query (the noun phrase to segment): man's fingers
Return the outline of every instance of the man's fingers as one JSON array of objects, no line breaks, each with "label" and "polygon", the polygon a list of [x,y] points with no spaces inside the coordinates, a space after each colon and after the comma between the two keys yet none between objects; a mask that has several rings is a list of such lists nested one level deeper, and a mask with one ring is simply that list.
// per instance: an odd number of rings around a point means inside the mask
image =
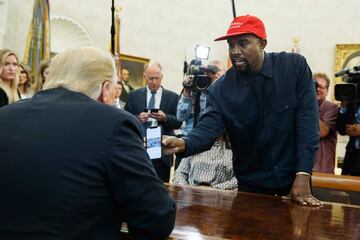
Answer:
[{"label": "man's fingers", "polygon": [[171,139],[170,141],[171,137],[167,136],[163,136],[163,138],[162,143],[164,147],[171,147]]},{"label": "man's fingers", "polygon": [[288,195],[280,197],[284,200],[291,200],[291,198],[290,194]]},{"label": "man's fingers", "polygon": [[297,203],[301,205],[307,205],[307,202],[305,201],[304,200],[301,196],[292,196],[292,200]]},{"label": "man's fingers", "polygon": [[311,195],[308,195],[304,196],[292,196],[292,200],[300,204],[301,205],[302,205],[319,206],[323,204],[317,199]]},{"label": "man's fingers", "polygon": [[169,155],[177,153],[179,150],[179,148],[177,147],[173,148],[164,148],[164,155]]},{"label": "man's fingers", "polygon": [[313,206],[318,206],[322,205],[322,202],[321,202],[317,199],[311,195],[309,196],[304,200],[310,205]]}]

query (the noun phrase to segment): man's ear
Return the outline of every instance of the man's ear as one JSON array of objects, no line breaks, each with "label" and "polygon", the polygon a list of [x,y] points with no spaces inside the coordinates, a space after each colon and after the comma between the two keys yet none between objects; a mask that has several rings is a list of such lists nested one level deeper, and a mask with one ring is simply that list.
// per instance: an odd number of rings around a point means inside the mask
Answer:
[{"label": "man's ear", "polygon": [[267,44],[267,40],[265,39],[260,39],[260,45],[261,49],[264,49],[265,48]]},{"label": "man's ear", "polygon": [[113,100],[113,95],[111,83],[109,81],[105,81],[102,85],[101,89],[101,93],[98,99],[98,101],[104,103],[108,104],[112,104]]}]

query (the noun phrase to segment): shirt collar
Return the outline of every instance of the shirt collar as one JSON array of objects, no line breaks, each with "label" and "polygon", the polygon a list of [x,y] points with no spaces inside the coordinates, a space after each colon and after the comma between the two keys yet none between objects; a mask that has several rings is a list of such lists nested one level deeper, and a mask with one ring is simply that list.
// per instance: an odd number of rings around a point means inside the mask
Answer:
[{"label": "shirt collar", "polygon": [[264,55],[264,62],[260,72],[258,73],[268,78],[272,78],[273,77],[273,73],[272,60],[269,54],[265,52]]},{"label": "shirt collar", "polygon": [[[158,90],[157,89],[156,94],[161,94],[162,92],[162,86],[160,86]],[[146,87],[147,93],[151,95],[151,91],[147,85]]]}]

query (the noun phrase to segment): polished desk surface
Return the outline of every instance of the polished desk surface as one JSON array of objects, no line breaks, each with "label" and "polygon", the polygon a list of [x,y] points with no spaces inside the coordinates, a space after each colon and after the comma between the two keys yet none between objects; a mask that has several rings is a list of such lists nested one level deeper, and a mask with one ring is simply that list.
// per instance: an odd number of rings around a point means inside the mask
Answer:
[{"label": "polished desk surface", "polygon": [[276,240],[289,239],[311,239],[330,240],[360,239],[360,207],[335,203],[324,203],[324,205],[318,208],[312,207],[301,206],[286,200],[283,200],[279,197],[231,191],[225,191],[199,187],[182,186],[169,184],[166,186],[177,203],[177,215],[174,229],[169,239],[187,239],[191,240],[210,239],[272,239]]}]

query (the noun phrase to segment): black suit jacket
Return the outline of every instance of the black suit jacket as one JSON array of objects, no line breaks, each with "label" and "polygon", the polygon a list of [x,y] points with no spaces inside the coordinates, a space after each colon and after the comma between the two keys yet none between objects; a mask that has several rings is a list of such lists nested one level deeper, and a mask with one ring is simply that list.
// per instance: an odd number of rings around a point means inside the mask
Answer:
[{"label": "black suit jacket", "polygon": [[122,220],[127,222],[136,239],[154,239],[165,238],[172,230],[175,219],[175,204],[164,187],[162,181],[158,178],[143,146],[140,127],[136,119],[124,111],[97,102],[82,94],[64,89],[58,88],[40,92],[31,99],[18,102],[4,107],[0,110],[0,239],[12,240],[33,239],[39,240],[58,239],[114,240],[118,238]]},{"label": "black suit jacket", "polygon": [[[179,95],[169,90],[163,89],[160,105],[159,109],[163,111],[167,116],[167,122],[159,122],[163,129],[163,135],[173,135],[173,130],[180,128],[182,122],[177,119],[176,116],[177,108],[177,104],[179,99]],[[146,96],[147,88],[146,87],[131,91],[126,101],[125,110],[131,113],[136,117],[147,108],[147,100]],[[166,156],[162,158],[168,166],[172,166],[172,160],[171,156]]]},{"label": "black suit jacket", "polygon": [[0,108],[8,104],[8,98],[5,92],[1,87],[0,89]]}]

